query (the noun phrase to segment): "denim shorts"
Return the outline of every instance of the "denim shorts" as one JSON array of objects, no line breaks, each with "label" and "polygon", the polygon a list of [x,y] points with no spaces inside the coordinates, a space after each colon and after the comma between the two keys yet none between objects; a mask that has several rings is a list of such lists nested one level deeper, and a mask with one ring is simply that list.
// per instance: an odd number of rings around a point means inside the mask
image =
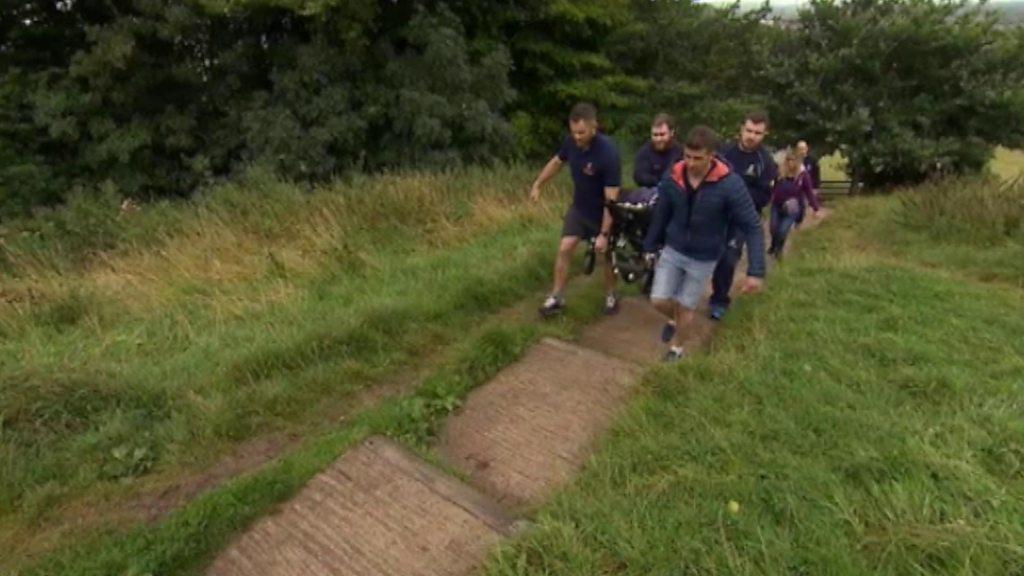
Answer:
[{"label": "denim shorts", "polygon": [[717,260],[706,261],[696,260],[682,254],[666,246],[659,257],[655,270],[655,274],[651,292],[651,298],[663,300],[675,299],[683,307],[691,310],[696,308],[703,294],[705,287],[715,268]]}]

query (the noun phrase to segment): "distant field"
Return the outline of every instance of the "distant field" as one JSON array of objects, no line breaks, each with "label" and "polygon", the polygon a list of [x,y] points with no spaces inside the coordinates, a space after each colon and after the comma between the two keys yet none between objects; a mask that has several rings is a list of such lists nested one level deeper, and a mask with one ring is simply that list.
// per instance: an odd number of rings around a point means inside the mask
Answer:
[{"label": "distant field", "polygon": [[[1012,178],[1024,171],[1024,151],[1008,149],[1002,147],[998,147],[990,164],[990,168],[994,173],[1002,178]],[[820,162],[823,180],[844,180],[848,178],[845,172],[845,160],[837,151],[836,153],[823,157]]]},{"label": "distant field", "polygon": [[848,177],[845,172],[846,161],[838,151],[820,159],[821,177],[824,180],[846,180]]},{"label": "distant field", "polygon": [[994,173],[1003,178],[1012,178],[1017,176],[1024,172],[1024,151],[1020,150],[1013,150],[1000,147],[996,150],[995,156],[990,165],[990,167]]}]

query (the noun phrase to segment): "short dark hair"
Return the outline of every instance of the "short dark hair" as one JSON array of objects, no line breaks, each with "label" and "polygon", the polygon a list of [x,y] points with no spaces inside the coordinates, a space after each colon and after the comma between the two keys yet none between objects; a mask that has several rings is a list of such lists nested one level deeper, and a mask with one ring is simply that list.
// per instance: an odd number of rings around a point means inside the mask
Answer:
[{"label": "short dark hair", "polygon": [[674,120],[672,116],[667,113],[661,112],[656,115],[651,123],[651,127],[656,127],[664,124],[672,131],[675,127]]},{"label": "short dark hair", "polygon": [[701,150],[713,152],[717,150],[719,145],[719,137],[715,131],[706,125],[698,125],[689,131],[685,140],[684,147],[690,150]]},{"label": "short dark hair", "polygon": [[576,122],[582,120],[590,122],[597,122],[597,110],[595,106],[589,103],[581,102],[573,106],[568,117],[570,122]]},{"label": "short dark hair", "polygon": [[770,122],[768,112],[762,109],[754,109],[747,111],[744,117],[743,123],[749,121],[754,124],[764,124],[766,128],[769,127]]}]

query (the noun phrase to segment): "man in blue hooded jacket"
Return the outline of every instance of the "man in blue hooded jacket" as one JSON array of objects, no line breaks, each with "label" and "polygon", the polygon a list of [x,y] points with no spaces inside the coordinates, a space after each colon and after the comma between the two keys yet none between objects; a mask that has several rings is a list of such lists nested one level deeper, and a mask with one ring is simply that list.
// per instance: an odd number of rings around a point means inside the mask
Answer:
[{"label": "man in blue hooded jacket", "polygon": [[735,227],[746,233],[749,245],[749,265],[743,292],[760,291],[765,273],[764,240],[758,213],[743,181],[724,160],[715,157],[719,139],[714,131],[705,126],[697,126],[688,133],[684,146],[683,160],[674,165],[669,176],[659,184],[659,198],[644,244],[644,250],[649,256],[661,247],[651,292],[652,303],[668,320],[662,331],[662,340],[670,344],[664,360],[670,362],[679,360],[683,355],[682,328],[690,322],[706,285],[726,247],[727,232]]}]

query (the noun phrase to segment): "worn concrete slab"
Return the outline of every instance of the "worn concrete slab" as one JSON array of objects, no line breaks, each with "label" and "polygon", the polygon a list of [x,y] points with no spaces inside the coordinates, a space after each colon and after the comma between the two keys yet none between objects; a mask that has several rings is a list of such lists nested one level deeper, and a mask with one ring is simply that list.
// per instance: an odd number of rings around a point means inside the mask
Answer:
[{"label": "worn concrete slab", "polygon": [[472,483],[508,507],[521,508],[537,504],[570,479],[589,455],[593,443],[607,428],[637,379],[638,366],[594,351],[553,339],[546,339],[530,350],[520,361],[499,373],[490,383],[470,394],[464,406],[450,417],[442,433],[439,451],[446,461],[469,476]]},{"label": "worn concrete slab", "polygon": [[472,573],[500,538],[511,533],[514,523],[496,504],[473,489],[440,472],[386,438],[374,437],[352,450],[315,478],[277,513],[258,522],[219,555],[207,572],[211,576],[397,576],[458,576]]}]

